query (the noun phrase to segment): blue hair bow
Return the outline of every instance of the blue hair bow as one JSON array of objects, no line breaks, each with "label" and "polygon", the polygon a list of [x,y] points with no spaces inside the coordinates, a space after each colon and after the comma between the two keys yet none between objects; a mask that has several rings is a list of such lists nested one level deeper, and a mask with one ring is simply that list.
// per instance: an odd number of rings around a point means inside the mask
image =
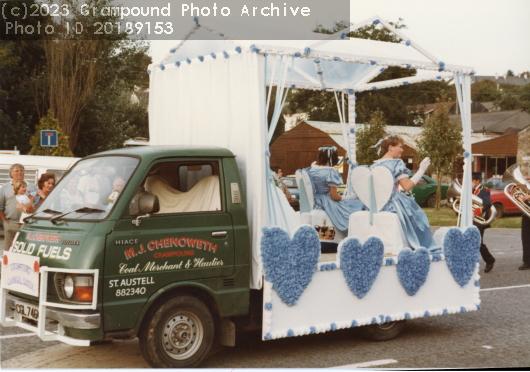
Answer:
[{"label": "blue hair bow", "polygon": [[388,135],[385,137],[381,139],[374,145],[369,148],[377,148],[379,145],[378,154],[379,156],[381,151],[381,150],[380,146],[382,142],[390,138],[397,136],[399,134],[393,133],[395,134]]},{"label": "blue hair bow", "polygon": [[328,158],[328,162],[329,166],[332,166],[334,164],[331,164],[332,162],[331,156],[333,151],[337,151],[337,148],[334,146],[330,147],[321,147],[320,146],[319,151],[327,151]]}]

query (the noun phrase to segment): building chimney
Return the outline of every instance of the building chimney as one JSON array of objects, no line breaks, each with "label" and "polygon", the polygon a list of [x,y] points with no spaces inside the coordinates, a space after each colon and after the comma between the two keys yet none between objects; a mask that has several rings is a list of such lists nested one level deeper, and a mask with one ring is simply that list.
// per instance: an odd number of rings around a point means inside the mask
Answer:
[{"label": "building chimney", "polygon": [[498,73],[495,73],[495,80],[498,80]]}]

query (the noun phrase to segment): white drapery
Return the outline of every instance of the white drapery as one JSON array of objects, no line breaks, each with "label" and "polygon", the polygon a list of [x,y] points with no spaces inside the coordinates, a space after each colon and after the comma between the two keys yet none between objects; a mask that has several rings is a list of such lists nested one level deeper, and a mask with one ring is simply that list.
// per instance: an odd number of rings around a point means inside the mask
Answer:
[{"label": "white drapery", "polygon": [[462,186],[462,190],[461,207],[462,211],[461,216],[460,227],[464,229],[472,225],[473,217],[472,209],[471,184],[472,161],[471,134],[471,106],[470,75],[465,75],[459,72],[454,72],[454,79],[460,108],[464,143],[464,170]]},{"label": "white drapery", "polygon": [[227,148],[235,154],[245,198],[253,252],[252,257],[252,275],[250,284],[251,288],[261,288],[261,276],[262,270],[259,241],[267,218],[265,166],[265,140],[266,136],[264,124],[263,58],[255,53],[245,51],[238,53],[232,50],[227,59],[220,53],[215,63],[183,63],[180,67],[169,65],[163,69],[157,68],[150,75],[149,127],[151,145],[183,145],[218,146]]}]

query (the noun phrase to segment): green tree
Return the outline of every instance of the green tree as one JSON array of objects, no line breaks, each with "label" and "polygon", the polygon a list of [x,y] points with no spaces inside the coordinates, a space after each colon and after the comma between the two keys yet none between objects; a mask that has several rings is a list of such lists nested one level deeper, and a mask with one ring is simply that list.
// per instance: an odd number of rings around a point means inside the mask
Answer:
[{"label": "green tree", "polygon": [[50,109],[46,116],[41,119],[39,125],[35,128],[35,132],[30,141],[31,149],[28,155],[46,155],[47,152],[46,147],[41,147],[41,130],[57,130],[58,134],[58,146],[50,149],[50,156],[73,157],[73,153],[70,151],[68,143],[68,137],[64,135],[57,119],[55,119],[53,114]]},{"label": "green tree", "polygon": [[510,69],[509,69],[506,74],[506,76],[515,76],[513,71]]},{"label": "green tree", "polygon": [[382,157],[385,154],[378,154],[378,148],[371,148],[371,146],[375,145],[379,140],[385,136],[386,132],[386,121],[384,115],[380,110],[376,110],[372,115],[368,123],[363,128],[357,132],[356,152],[357,162],[360,165],[371,165],[376,160]]},{"label": "green tree", "polygon": [[487,102],[496,100],[500,98],[500,94],[497,88],[497,84],[490,80],[484,80],[477,83],[473,83],[471,86],[471,100],[479,102]]},{"label": "green tree", "polygon": [[459,124],[450,120],[448,114],[449,106],[448,108],[446,97],[442,96],[438,101],[434,114],[427,120],[423,126],[423,130],[418,140],[416,141],[418,150],[415,157],[417,163],[421,162],[425,157],[431,158],[431,166],[437,176],[438,184],[436,195],[436,211],[440,210],[441,188],[441,179],[444,174],[450,174],[456,157],[462,148],[462,130]]}]

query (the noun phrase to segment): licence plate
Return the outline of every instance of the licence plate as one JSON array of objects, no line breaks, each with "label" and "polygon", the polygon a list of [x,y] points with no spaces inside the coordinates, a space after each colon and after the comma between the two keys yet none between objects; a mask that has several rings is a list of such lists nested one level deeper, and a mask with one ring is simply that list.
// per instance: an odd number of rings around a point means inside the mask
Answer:
[{"label": "licence plate", "polygon": [[16,302],[15,305],[15,312],[20,315],[24,317],[26,317],[33,320],[38,320],[39,314],[39,308],[35,306],[26,303]]}]

